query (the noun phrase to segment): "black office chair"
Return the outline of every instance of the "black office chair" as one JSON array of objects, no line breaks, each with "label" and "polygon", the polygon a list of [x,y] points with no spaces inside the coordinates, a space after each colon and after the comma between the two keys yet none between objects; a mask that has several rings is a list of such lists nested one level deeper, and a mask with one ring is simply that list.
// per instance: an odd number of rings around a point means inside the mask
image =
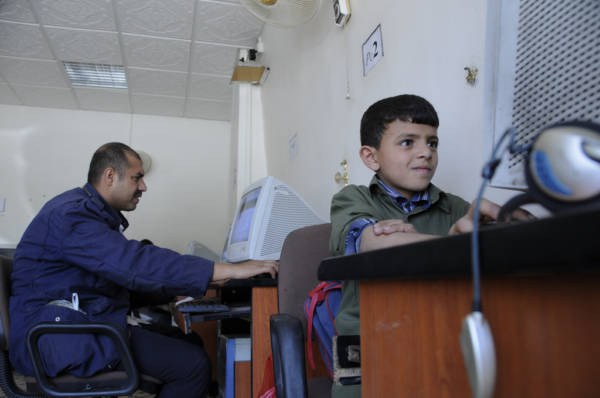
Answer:
[{"label": "black office chair", "polygon": [[291,232],[284,241],[279,263],[278,286],[279,314],[275,314],[270,317],[270,329],[276,393],[278,398],[304,398],[313,397],[318,398],[329,397],[332,383],[328,377],[315,377],[307,380],[305,360],[305,344],[304,331],[307,323],[304,314],[303,303],[309,292],[318,284],[317,273],[318,267],[322,259],[331,255],[329,249],[329,238],[331,231],[331,224],[327,223],[301,228]]},{"label": "black office chair", "polygon": [[[129,395],[138,389],[154,394],[159,392],[162,382],[148,375],[139,375],[126,342],[121,333],[112,325],[95,323],[85,324],[66,324],[46,323],[38,324],[29,330],[27,336],[27,344],[36,377],[25,376],[26,391],[21,390],[15,383],[13,376],[13,370],[10,364],[8,347],[10,318],[9,318],[10,278],[12,267],[12,259],[0,255],[0,387],[8,398],[35,397],[82,397],[115,396]],[[125,371],[113,371],[100,373],[91,377],[78,377],[68,374],[50,378],[45,375],[37,343],[39,338],[45,333],[89,333],[104,334],[115,340],[120,356]]]}]

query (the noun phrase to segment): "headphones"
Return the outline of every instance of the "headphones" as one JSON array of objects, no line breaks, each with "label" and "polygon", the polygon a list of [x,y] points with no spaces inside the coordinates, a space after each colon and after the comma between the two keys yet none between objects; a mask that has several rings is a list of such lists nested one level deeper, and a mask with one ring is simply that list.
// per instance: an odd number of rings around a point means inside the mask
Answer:
[{"label": "headphones", "polygon": [[528,188],[526,192],[511,199],[501,209],[499,220],[504,221],[508,220],[511,212],[521,205],[532,203],[538,203],[553,213],[597,207],[600,202],[600,125],[592,122],[571,121],[553,125],[543,130],[535,139],[533,143],[527,150],[525,169],[525,176]]},{"label": "headphones", "polygon": [[[474,218],[479,219],[479,205],[486,186],[500,163],[500,157],[495,156],[505,138],[510,135],[511,142],[508,148],[511,153],[526,152],[525,175],[528,187],[527,191],[509,200],[501,209],[498,217],[499,221],[507,221],[514,210],[523,204],[538,203],[554,213],[575,210],[600,207],[600,125],[590,122],[570,121],[552,125],[541,131],[530,145],[518,148],[514,142],[515,128],[508,129],[494,147],[490,161],[485,165],[482,174],[483,180],[475,205]],[[475,223],[471,237],[473,284],[473,300],[472,311],[463,321],[460,337],[461,348],[473,398],[489,398],[493,396],[496,374],[496,359],[493,338],[489,324],[483,315],[481,306],[478,224]]]}]

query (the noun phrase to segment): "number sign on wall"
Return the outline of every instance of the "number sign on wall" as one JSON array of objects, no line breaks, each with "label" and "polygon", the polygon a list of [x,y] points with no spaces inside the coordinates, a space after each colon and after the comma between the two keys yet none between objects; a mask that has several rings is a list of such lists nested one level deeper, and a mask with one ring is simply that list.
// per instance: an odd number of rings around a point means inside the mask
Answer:
[{"label": "number sign on wall", "polygon": [[363,60],[363,75],[366,76],[369,71],[380,61],[384,54],[383,49],[381,26],[382,25],[378,25],[368,38],[363,44],[362,48]]}]

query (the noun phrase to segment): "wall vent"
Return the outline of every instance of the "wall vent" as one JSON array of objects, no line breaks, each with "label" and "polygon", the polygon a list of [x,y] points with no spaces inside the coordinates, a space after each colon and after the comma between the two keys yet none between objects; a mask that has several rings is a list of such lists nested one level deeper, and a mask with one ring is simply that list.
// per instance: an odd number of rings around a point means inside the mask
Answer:
[{"label": "wall vent", "polygon": [[[518,132],[517,144],[529,144],[543,128],[555,123],[568,120],[583,120],[600,122],[600,2],[596,0],[503,0],[498,9],[489,11],[500,13],[497,17],[489,19],[495,26],[488,31],[496,38],[488,38],[488,45],[494,46],[492,67],[495,97],[493,101],[493,138],[495,143],[509,126],[514,126]],[[525,154],[510,155],[506,154],[492,182],[492,186],[512,188],[526,188],[523,170]]]}]

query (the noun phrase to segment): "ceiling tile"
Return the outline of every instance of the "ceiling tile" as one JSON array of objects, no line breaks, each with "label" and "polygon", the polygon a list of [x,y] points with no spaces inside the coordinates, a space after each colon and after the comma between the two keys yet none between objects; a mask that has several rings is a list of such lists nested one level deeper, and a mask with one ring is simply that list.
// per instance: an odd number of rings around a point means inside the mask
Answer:
[{"label": "ceiling tile", "polygon": [[231,119],[232,107],[230,102],[215,101],[211,101],[199,99],[189,98],[187,104],[185,116],[190,117],[217,120],[228,121]]},{"label": "ceiling tile", "polygon": [[64,88],[69,88],[64,75],[60,68],[59,64],[55,61],[49,60],[42,60],[26,59],[6,57],[0,57],[0,73],[9,83],[40,86],[44,86]]},{"label": "ceiling tile", "polygon": [[129,113],[131,110],[129,99],[128,91],[125,89],[90,88],[89,88],[73,88],[78,99],[82,109],[101,111],[120,112]]},{"label": "ceiling tile", "polygon": [[119,20],[121,31],[125,33],[130,33],[190,40],[192,29],[194,5],[194,0],[117,0],[115,4]]},{"label": "ceiling tile", "polygon": [[15,105],[19,105],[22,103],[21,102],[10,87],[9,85],[5,84],[0,84],[0,103],[5,104]]},{"label": "ceiling tile", "polygon": [[24,105],[45,107],[78,109],[79,108],[70,89],[55,88],[47,87],[38,87],[19,85],[12,85],[14,89],[23,102]]},{"label": "ceiling tile", "polygon": [[221,75],[230,77],[232,75],[237,56],[238,50],[236,47],[198,43],[197,42],[193,44],[192,51],[192,64],[191,71],[194,73],[203,73]]},{"label": "ceiling tile", "polygon": [[86,30],[47,27],[46,31],[55,53],[59,60],[64,61],[95,63],[118,65],[122,65],[122,61],[117,33],[113,32],[90,31]]},{"label": "ceiling tile", "polygon": [[142,95],[132,95],[132,101],[135,114],[136,113],[148,114],[179,117],[183,116],[183,111],[185,102],[185,98],[164,96]]},{"label": "ceiling tile", "polygon": [[216,78],[218,77],[192,74],[191,79],[189,97],[227,101],[231,101],[233,91],[230,82],[230,77]]},{"label": "ceiling tile", "polygon": [[13,21],[34,23],[36,22],[35,17],[29,6],[29,2],[21,0],[2,0],[0,3],[0,19]]},{"label": "ceiling tile", "polygon": [[110,0],[37,0],[32,3],[36,9],[41,23],[47,25],[89,29],[108,30],[115,31],[114,13],[111,6]]},{"label": "ceiling tile", "polygon": [[242,46],[253,47],[255,46],[257,38],[262,31],[263,23],[244,8],[238,5],[232,4],[205,2],[199,2],[197,7],[195,40],[201,41],[234,44]]},{"label": "ceiling tile", "polygon": [[171,39],[163,39],[123,34],[122,38],[124,47],[125,57],[129,66],[158,69],[170,71],[180,71],[185,72],[188,70],[190,41]]},{"label": "ceiling tile", "polygon": [[187,73],[160,71],[135,68],[128,68],[127,72],[128,86],[132,94],[145,93],[143,94],[165,95],[169,96],[184,97],[186,92]]},{"label": "ceiling tile", "polygon": [[0,22],[0,55],[16,56],[34,58],[51,59],[52,55],[38,25],[4,22]]}]

